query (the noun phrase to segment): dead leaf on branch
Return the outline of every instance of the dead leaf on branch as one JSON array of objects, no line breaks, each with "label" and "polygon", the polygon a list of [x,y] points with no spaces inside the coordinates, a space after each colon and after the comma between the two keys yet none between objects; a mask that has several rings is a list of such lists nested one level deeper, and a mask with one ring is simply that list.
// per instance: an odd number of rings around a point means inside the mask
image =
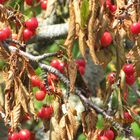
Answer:
[{"label": "dead leaf on branch", "polygon": [[96,39],[96,35],[97,35],[93,30],[95,27],[94,28],[96,20],[97,12],[99,5],[98,0],[90,0],[89,2],[90,16],[88,24],[88,37],[87,44],[90,50],[90,54],[94,63],[97,64],[99,64],[99,61],[95,53],[94,47],[95,45]]},{"label": "dead leaf on branch", "polygon": [[15,130],[19,122],[21,113],[21,106],[20,102],[17,102],[12,111],[11,112],[11,116],[10,114],[11,118],[11,126],[12,130]]},{"label": "dead leaf on branch", "polygon": [[[52,127],[51,134],[51,138],[53,138],[53,140],[73,140],[76,134],[79,124],[75,117],[77,117],[69,110],[68,109],[68,113],[62,116],[62,117],[58,123],[57,121],[54,117],[51,119]],[[57,138],[55,137],[56,135],[57,137]]]},{"label": "dead leaf on branch", "polygon": [[82,115],[82,119],[83,133],[87,136],[87,140],[92,140],[93,136],[94,132],[95,134],[96,129],[97,115],[95,111],[93,110],[91,110],[87,112],[83,112]]}]

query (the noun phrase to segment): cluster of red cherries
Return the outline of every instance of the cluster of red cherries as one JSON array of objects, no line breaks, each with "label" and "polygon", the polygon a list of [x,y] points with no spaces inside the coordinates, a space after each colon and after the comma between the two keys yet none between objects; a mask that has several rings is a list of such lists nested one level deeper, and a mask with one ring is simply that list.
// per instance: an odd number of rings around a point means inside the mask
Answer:
[{"label": "cluster of red cherries", "polygon": [[[116,136],[113,129],[108,129],[106,130],[102,130],[98,136],[98,140],[114,140]],[[130,112],[124,112],[124,118],[126,122],[133,122],[133,118],[132,117],[129,113]]]},{"label": "cluster of red cherries", "polygon": [[13,133],[8,135],[8,140],[34,140],[32,137],[32,136],[31,132],[27,129],[23,129],[18,132],[13,132]]},{"label": "cluster of red cherries", "polygon": [[[47,6],[48,0],[36,0],[37,3],[40,3],[40,7],[44,10],[46,10]],[[27,5],[32,6],[34,4],[34,0],[25,0],[25,1]]]},{"label": "cluster of red cherries", "polygon": [[[128,85],[133,85],[135,81],[135,71],[133,65],[134,64],[124,64],[122,70],[124,71],[125,75],[125,80]],[[114,84],[116,79],[116,77],[115,79],[116,73],[114,72],[112,72],[108,74],[107,79],[110,85]]]}]

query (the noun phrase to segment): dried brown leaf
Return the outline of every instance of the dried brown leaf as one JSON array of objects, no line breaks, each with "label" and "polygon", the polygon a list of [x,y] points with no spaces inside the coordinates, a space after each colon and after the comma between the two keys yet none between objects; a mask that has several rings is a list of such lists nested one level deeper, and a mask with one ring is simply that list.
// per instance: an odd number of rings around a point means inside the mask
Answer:
[{"label": "dried brown leaf", "polygon": [[26,114],[27,113],[29,112],[28,103],[28,99],[27,101],[28,95],[27,96],[24,90],[23,91],[23,86],[21,80],[18,78],[16,78],[15,81],[15,94],[17,97],[17,99],[20,103],[22,107]]},{"label": "dried brown leaf", "polygon": [[72,61],[74,60],[70,61],[68,68],[70,81],[70,92],[73,92],[74,90],[74,86],[76,81],[77,73],[77,67],[74,61]]},{"label": "dried brown leaf", "polygon": [[[7,61],[9,60],[9,55],[7,51],[2,47],[0,46],[0,59]],[[1,46],[3,44],[0,43]]]},{"label": "dried brown leaf", "polygon": [[79,49],[81,53],[81,54],[85,59],[85,54],[87,46],[86,42],[86,38],[85,34],[86,34],[84,30],[80,29],[79,32]]},{"label": "dried brown leaf", "polygon": [[88,39],[87,44],[90,50],[90,54],[94,63],[97,64],[99,64],[99,61],[97,57],[96,56],[94,48],[96,39],[96,32],[93,31],[93,30],[95,27],[97,12],[99,5],[99,1],[97,0],[90,0],[89,3],[89,9],[91,10],[90,12],[90,16],[88,24]]},{"label": "dried brown leaf", "polygon": [[21,113],[21,106],[20,102],[17,102],[13,109],[11,113],[11,124],[12,130],[16,128],[19,122],[20,117]]},{"label": "dried brown leaf", "polygon": [[32,66],[28,63],[25,64],[25,65],[27,72],[29,78],[31,78],[34,74],[35,76],[35,72]]},{"label": "dried brown leaf", "polygon": [[115,43],[116,50],[116,54],[117,64],[117,68],[116,66],[117,70],[117,77],[119,75],[120,71],[121,70],[123,65],[125,62],[125,52],[124,47],[123,43],[124,45],[123,41],[125,36],[124,37],[125,33],[124,35],[124,30],[123,29],[119,30],[119,28],[116,33],[115,37],[116,45]]},{"label": "dried brown leaf", "polygon": [[96,56],[98,56],[98,59],[102,67],[105,68],[107,65],[112,59],[112,55],[113,55],[111,50],[109,49],[104,50],[96,51]]}]

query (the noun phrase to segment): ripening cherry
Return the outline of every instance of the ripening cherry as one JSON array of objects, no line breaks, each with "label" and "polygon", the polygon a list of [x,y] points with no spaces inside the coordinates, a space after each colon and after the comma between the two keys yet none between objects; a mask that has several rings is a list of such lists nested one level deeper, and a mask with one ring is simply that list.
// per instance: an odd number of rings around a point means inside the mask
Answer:
[{"label": "ripening cherry", "polygon": [[79,67],[78,68],[78,69],[81,75],[84,75],[85,71],[85,67],[81,66]]},{"label": "ripening cherry", "polygon": [[110,5],[109,10],[111,10],[109,11],[113,13],[117,10],[117,6],[115,5]]},{"label": "ripening cherry", "polygon": [[112,6],[111,0],[106,0],[106,7],[109,8],[110,8],[111,4]]},{"label": "ripening cherry", "polygon": [[64,73],[64,69],[65,63],[64,62],[60,62],[58,66],[58,70],[62,73]]},{"label": "ripening cherry", "polygon": [[25,0],[26,4],[31,6],[33,4],[33,0]]},{"label": "ripening cherry", "polygon": [[114,84],[114,83],[116,79],[116,73],[114,72],[112,72],[108,74],[107,79],[110,84]]},{"label": "ripening cherry", "polygon": [[44,11],[45,10],[47,9],[47,5],[48,1],[46,0],[42,0],[41,3],[41,7]]},{"label": "ripening cherry", "polygon": [[125,74],[129,76],[134,74],[135,70],[134,69],[133,64],[124,64],[123,66],[123,70],[125,73]]},{"label": "ripening cherry", "polygon": [[41,91],[36,91],[35,96],[36,100],[42,101],[42,99],[43,101],[46,95],[46,93],[45,92],[40,90]]},{"label": "ripening cherry", "polygon": [[140,32],[140,23],[138,22],[139,23],[134,23],[130,26],[130,30],[132,34],[139,34]]},{"label": "ripening cherry", "polygon": [[43,84],[39,77],[37,75],[33,75],[31,78],[31,82],[33,86],[38,86],[39,87]]},{"label": "ripening cherry", "polygon": [[108,32],[104,32],[102,36],[101,37],[100,41],[101,45],[105,48],[109,46],[110,45],[112,41],[112,37],[110,33]]},{"label": "ripening cherry", "polygon": [[84,59],[79,59],[75,60],[75,61],[77,65],[77,66],[81,67],[79,66],[85,67],[86,63]]},{"label": "ripening cherry", "polygon": [[128,113],[130,112],[124,112],[124,119],[128,121],[133,121],[133,120],[132,116]]},{"label": "ripening cherry", "polygon": [[5,27],[4,29],[3,27],[3,30],[6,34],[8,39],[9,36],[10,38],[10,36],[12,33],[10,28],[9,27]]},{"label": "ripening cherry", "polygon": [[7,35],[5,31],[1,30],[0,31],[0,41],[2,41],[6,39],[7,37]]},{"label": "ripening cherry", "polygon": [[55,59],[51,61],[50,65],[55,68],[58,69],[58,68],[60,64],[59,60]]},{"label": "ripening cherry", "polygon": [[133,73],[132,75],[128,76],[130,75],[126,75],[125,79],[127,84],[129,85],[133,85],[135,81],[135,75]]},{"label": "ripening cherry", "polygon": [[23,32],[23,37],[24,41],[28,41],[33,35],[33,32],[31,30],[27,29],[26,28]]},{"label": "ripening cherry", "polygon": [[25,26],[30,30],[34,31],[38,26],[38,21],[36,17],[33,17],[31,18],[25,22]]},{"label": "ripening cherry", "polygon": [[30,140],[31,134],[31,132],[30,131],[26,129],[22,129],[21,131],[20,129],[19,136],[20,140]]},{"label": "ripening cherry", "polygon": [[105,136],[98,136],[98,140],[111,140],[109,139]]},{"label": "ripening cherry", "polygon": [[8,140],[19,140],[19,133],[16,132],[12,133],[12,134],[8,136]]},{"label": "ripening cherry", "polygon": [[64,68],[65,64],[62,62],[56,59],[55,59],[51,61],[50,65],[55,68],[59,70],[59,71],[63,73],[64,72]]},{"label": "ripening cherry", "polygon": [[42,119],[50,119],[52,115],[53,111],[53,107],[51,106],[43,106],[38,112],[38,117],[40,117]]},{"label": "ripening cherry", "polygon": [[114,136],[114,132],[111,130],[106,130],[105,129],[104,134],[103,136],[107,137],[109,140],[113,140],[115,135]]}]

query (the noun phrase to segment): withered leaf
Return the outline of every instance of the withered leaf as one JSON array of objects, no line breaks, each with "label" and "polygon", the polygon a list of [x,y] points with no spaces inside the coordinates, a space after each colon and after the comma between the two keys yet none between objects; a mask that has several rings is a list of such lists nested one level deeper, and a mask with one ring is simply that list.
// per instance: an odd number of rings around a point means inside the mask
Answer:
[{"label": "withered leaf", "polygon": [[85,31],[81,29],[79,31],[79,49],[81,53],[81,54],[85,59],[85,54],[87,46],[86,42]]},{"label": "withered leaf", "polygon": [[75,83],[77,75],[77,67],[74,61],[72,61],[74,60],[70,61],[68,68],[70,81],[70,92],[73,92],[74,90]]},{"label": "withered leaf", "polygon": [[11,125],[14,130],[17,126],[18,125],[21,113],[21,106],[20,102],[17,102],[17,103],[14,107],[11,113]]}]

